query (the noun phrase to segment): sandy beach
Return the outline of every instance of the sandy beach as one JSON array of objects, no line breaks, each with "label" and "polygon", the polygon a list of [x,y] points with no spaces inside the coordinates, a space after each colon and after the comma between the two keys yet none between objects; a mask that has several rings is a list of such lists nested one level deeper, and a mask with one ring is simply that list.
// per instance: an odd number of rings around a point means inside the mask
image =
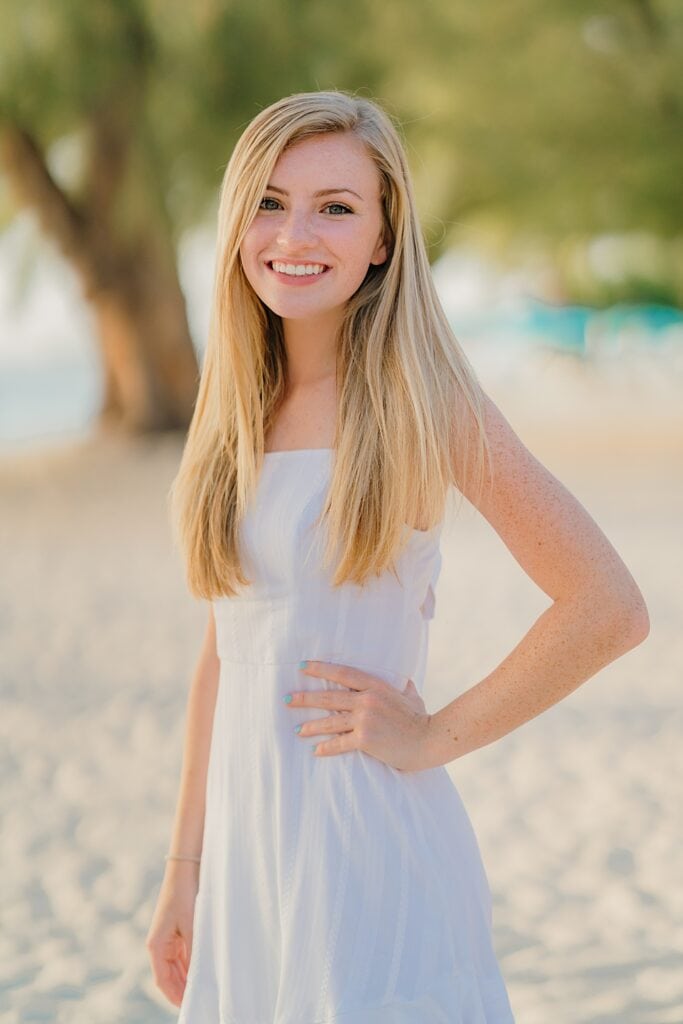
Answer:
[{"label": "sandy beach", "polygon": [[[75,442],[43,452],[26,452],[0,460],[0,644],[3,886],[0,939],[0,1023],[161,1024],[178,1016],[153,984],[144,941],[162,876],[179,776],[186,693],[205,624],[205,605],[189,597],[168,525],[166,495],[181,456],[182,438]],[[683,423],[625,419],[622,407],[608,408],[597,435],[590,416],[579,430],[524,415],[524,403],[511,397],[500,405],[531,450],[569,487],[603,528],[639,582],[649,607],[652,627],[647,640],[540,717],[449,766],[477,833],[494,897],[495,942],[518,1024],[680,1024],[683,1019],[683,881],[681,877],[681,684],[683,664],[681,557]],[[487,523],[466,502],[445,530],[424,699],[434,711],[496,667],[550,601],[531,583]]]}]

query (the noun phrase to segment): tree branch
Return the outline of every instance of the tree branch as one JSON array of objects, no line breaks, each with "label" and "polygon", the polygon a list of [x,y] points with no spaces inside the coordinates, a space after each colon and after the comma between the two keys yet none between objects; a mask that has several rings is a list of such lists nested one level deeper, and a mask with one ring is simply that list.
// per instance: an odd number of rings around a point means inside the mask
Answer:
[{"label": "tree branch", "polygon": [[82,271],[84,267],[87,229],[87,218],[62,190],[50,173],[43,152],[31,134],[15,122],[5,122],[0,133],[0,161],[9,180],[13,192],[19,204],[32,209],[36,214],[44,231],[58,244],[64,255]]},{"label": "tree branch", "polygon": [[87,210],[70,199],[51,175],[42,150],[31,133],[15,122],[5,121],[0,132],[0,162],[10,182],[12,190],[19,204],[31,208],[35,213],[44,232],[51,237],[81,277],[86,297],[91,297],[92,293],[106,287],[121,276],[121,267],[110,238],[100,221]]}]

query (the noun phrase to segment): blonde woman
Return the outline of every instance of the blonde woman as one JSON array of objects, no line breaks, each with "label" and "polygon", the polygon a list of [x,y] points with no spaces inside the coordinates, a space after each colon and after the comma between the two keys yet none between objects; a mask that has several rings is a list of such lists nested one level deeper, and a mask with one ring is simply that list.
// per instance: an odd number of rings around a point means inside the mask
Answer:
[{"label": "blonde woman", "polygon": [[[179,799],[163,883],[146,942],[157,986],[180,1009],[179,1024],[509,1024],[513,1014],[492,943],[492,899],[475,834],[445,765],[499,738],[556,703],[604,666],[645,639],[650,625],[641,592],[616,552],[583,507],[528,451],[479,384],[435,296],[402,142],[388,114],[368,99],[334,91],[290,95],[260,112],[242,133],[227,167],[221,192],[213,316],[193,419],[171,498],[190,591],[208,602],[208,625],[190,693]],[[499,667],[439,711],[428,713],[422,698],[429,623],[433,616],[446,495],[453,486],[488,519],[525,571],[554,601]]]}]

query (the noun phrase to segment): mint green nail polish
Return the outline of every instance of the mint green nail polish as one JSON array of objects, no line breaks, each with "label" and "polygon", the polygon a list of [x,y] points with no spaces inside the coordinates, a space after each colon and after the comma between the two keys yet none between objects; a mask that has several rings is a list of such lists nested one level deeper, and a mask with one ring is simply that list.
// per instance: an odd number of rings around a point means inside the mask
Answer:
[{"label": "mint green nail polish", "polygon": [[317,745],[316,745],[312,747],[312,752],[314,755],[317,749]]},{"label": "mint green nail polish", "polygon": [[299,724],[295,726],[295,732],[298,733],[299,733],[302,727],[301,724]]},{"label": "mint green nail polish", "polygon": [[303,669],[304,669],[308,666],[308,662],[307,660],[303,660],[299,662],[299,667]]},{"label": "mint green nail polish", "polygon": [[288,694],[283,697],[284,702],[289,704],[292,700],[292,694]]}]

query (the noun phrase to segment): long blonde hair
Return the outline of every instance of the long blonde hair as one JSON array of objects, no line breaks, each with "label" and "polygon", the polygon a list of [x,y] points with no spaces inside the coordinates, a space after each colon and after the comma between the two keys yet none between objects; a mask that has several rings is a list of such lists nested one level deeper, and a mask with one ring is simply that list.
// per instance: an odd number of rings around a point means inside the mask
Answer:
[{"label": "long blonde hair", "polygon": [[327,522],[326,563],[341,553],[331,583],[359,582],[388,568],[406,540],[406,527],[424,519],[433,526],[442,519],[449,486],[482,488],[485,457],[491,456],[484,426],[483,392],[472,367],[451,330],[434,288],[403,144],[389,115],[372,100],[336,90],[298,93],[280,99],[256,115],[239,138],[226,168],[220,193],[216,263],[210,327],[195,407],[179,468],[169,493],[174,534],[184,557],[190,593],[207,599],[235,593],[250,582],[240,562],[239,527],[257,483],[264,452],[264,440],[285,394],[286,356],[281,318],[263,304],[246,279],[239,254],[241,242],[261,202],[272,171],[282,152],[302,139],[328,132],[348,132],[362,140],[378,169],[388,256],[384,265],[370,265],[363,283],[348,301],[337,341],[337,406],[334,468],[321,518]]}]

